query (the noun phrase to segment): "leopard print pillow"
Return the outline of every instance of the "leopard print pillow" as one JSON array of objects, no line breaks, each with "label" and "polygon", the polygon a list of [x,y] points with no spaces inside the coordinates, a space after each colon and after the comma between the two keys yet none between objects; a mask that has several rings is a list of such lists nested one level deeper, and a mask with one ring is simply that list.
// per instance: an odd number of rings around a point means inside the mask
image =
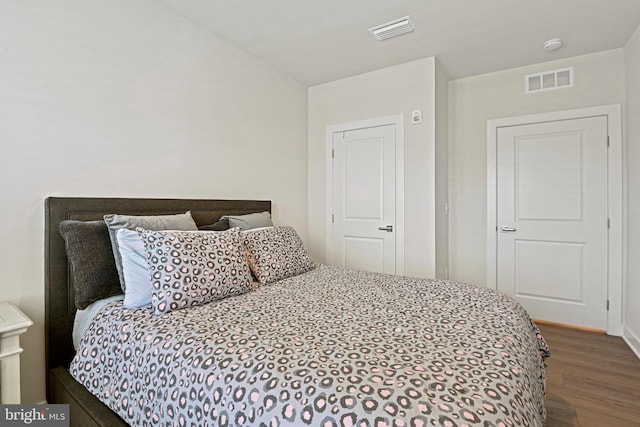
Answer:
[{"label": "leopard print pillow", "polygon": [[183,308],[201,305],[216,300],[245,293],[251,290],[251,277],[243,245],[240,239],[239,229],[233,229],[222,233],[181,231],[155,231],[143,230],[139,231],[144,244],[152,284],[152,303],[156,314],[162,314]]},{"label": "leopard print pillow", "polygon": [[287,226],[279,226],[250,230],[241,232],[250,267],[258,281],[263,285],[300,274],[314,269],[315,265],[308,254],[301,239],[293,227]]}]

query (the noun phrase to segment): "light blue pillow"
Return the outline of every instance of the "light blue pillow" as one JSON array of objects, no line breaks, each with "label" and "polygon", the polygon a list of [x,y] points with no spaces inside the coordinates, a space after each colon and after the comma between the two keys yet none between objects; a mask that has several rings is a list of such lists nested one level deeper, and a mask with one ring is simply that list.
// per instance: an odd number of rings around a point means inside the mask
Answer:
[{"label": "light blue pillow", "polygon": [[118,245],[118,249],[121,257],[124,280],[126,284],[124,301],[123,306],[131,309],[143,306],[151,303],[152,291],[151,280],[145,252],[144,243],[138,231],[122,228],[117,230],[116,235]]},{"label": "light blue pillow", "polygon": [[230,228],[234,228],[238,227],[242,230],[247,230],[256,228],[269,227],[273,226],[271,218],[271,214],[267,211],[264,212],[247,214],[245,215],[231,216],[223,216],[221,219],[227,218],[229,222]]},{"label": "light blue pillow", "polygon": [[117,230],[124,228],[134,230],[137,226],[149,230],[198,230],[197,226],[192,217],[190,210],[183,214],[167,215],[138,216],[114,214],[104,215],[104,221],[107,225],[112,246],[113,252],[122,290],[125,291],[127,285],[122,270],[122,263],[118,246],[116,235]]}]

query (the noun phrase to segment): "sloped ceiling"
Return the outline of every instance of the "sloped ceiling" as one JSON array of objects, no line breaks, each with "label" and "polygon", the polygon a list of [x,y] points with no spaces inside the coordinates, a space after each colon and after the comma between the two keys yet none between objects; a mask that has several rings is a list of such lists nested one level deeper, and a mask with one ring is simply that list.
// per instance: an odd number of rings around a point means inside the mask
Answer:
[{"label": "sloped ceiling", "polygon": [[[640,23],[640,0],[320,0],[316,1],[292,0],[156,0],[172,10],[241,49],[261,59],[306,85],[310,86],[425,57],[436,56],[453,79],[546,61],[622,47]],[[369,28],[409,14],[417,29],[408,34],[381,42],[374,39],[368,32]],[[561,37],[566,45],[554,53],[545,51],[542,46],[546,39]]]}]

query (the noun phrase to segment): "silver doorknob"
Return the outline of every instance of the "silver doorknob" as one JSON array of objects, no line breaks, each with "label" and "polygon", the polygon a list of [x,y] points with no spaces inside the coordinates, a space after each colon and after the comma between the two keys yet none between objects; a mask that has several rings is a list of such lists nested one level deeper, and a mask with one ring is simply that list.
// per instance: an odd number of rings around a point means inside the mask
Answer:
[{"label": "silver doorknob", "polygon": [[382,231],[393,232],[393,227],[392,225],[388,225],[384,227],[378,227],[378,230]]},{"label": "silver doorknob", "polygon": [[500,228],[501,232],[515,232],[516,230],[517,229],[512,227],[506,226],[501,226]]}]

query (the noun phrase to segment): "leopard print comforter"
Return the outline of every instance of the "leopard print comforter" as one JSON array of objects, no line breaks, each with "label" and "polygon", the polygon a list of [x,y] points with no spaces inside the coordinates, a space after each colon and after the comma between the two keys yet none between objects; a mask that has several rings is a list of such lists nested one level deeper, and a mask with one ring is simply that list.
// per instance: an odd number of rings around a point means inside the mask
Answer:
[{"label": "leopard print comforter", "polygon": [[75,378],[128,423],[135,426],[458,426],[542,426],[545,419],[545,383],[544,360],[550,352],[542,336],[523,308],[511,298],[494,291],[465,284],[346,270],[330,266],[320,266],[312,271],[265,286],[248,293],[204,305],[155,316],[151,307],[124,309],[121,302],[109,305],[90,324],[69,370]]}]

